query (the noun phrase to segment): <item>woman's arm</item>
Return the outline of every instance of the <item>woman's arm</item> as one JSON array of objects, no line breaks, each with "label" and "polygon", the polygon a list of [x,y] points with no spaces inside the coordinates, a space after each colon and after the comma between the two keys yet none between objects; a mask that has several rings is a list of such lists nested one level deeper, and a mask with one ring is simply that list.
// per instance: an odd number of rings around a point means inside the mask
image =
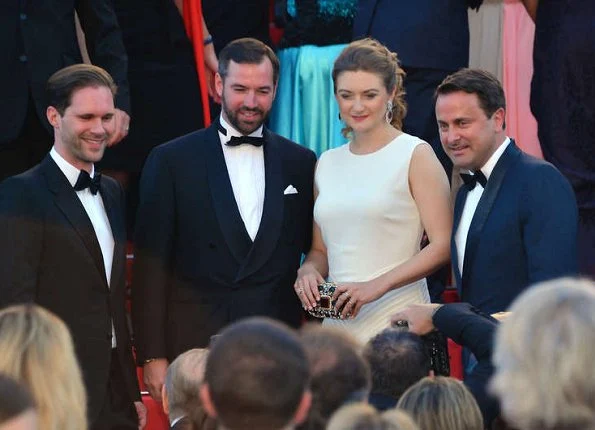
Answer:
[{"label": "woman's arm", "polygon": [[432,148],[426,144],[417,146],[413,153],[409,171],[409,181],[410,189],[417,206],[424,227],[430,243],[418,253],[405,262],[386,273],[368,282],[342,284],[337,289],[334,296],[337,300],[336,307],[340,310],[345,302],[350,303],[342,309],[345,317],[349,312],[353,316],[357,315],[362,305],[377,299],[390,290],[404,286],[420,279],[432,273],[450,260],[450,240],[452,225],[452,212],[448,179]]},{"label": "woman's arm", "polygon": [[[308,253],[304,262],[297,273],[297,278],[294,287],[304,309],[312,309],[320,298],[318,290],[318,285],[324,282],[325,278],[328,274],[328,263],[327,250],[322,238],[321,232],[319,227],[315,221],[313,221],[313,229],[311,249]],[[314,193],[314,201],[318,195],[318,191],[315,186]]]}]

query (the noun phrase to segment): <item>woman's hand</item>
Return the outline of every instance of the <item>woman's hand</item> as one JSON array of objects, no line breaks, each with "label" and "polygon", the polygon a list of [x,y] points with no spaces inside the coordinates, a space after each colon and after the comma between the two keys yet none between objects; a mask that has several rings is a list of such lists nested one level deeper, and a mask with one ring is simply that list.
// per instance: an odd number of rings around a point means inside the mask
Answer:
[{"label": "woman's hand", "polygon": [[305,310],[310,310],[317,305],[317,303],[320,299],[320,295],[318,289],[318,285],[326,281],[324,279],[321,275],[312,265],[306,263],[297,271],[297,278],[294,284],[294,288],[298,297],[301,301],[302,305]]},{"label": "woman's hand", "polygon": [[332,300],[336,300],[335,308],[341,311],[342,318],[355,318],[364,304],[369,303],[379,298],[387,292],[387,289],[382,281],[378,278],[373,280],[364,282],[344,283],[338,285],[333,296]]}]

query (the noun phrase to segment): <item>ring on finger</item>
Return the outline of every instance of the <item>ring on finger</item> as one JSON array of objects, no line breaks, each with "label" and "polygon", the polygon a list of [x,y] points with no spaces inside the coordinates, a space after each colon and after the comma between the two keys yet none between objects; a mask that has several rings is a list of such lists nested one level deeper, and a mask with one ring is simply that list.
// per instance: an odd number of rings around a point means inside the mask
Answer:
[{"label": "ring on finger", "polygon": [[302,294],[304,292],[304,288],[302,287],[298,287],[297,289],[297,293],[300,294]]}]

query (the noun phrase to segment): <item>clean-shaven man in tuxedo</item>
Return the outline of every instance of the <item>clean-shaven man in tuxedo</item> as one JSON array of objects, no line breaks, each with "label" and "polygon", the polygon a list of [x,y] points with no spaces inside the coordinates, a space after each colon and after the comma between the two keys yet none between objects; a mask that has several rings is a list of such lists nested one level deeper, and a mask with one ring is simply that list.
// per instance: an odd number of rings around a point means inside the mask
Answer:
[{"label": "clean-shaven man in tuxedo", "polygon": [[64,320],[72,335],[78,360],[81,366],[88,399],[88,415],[91,429],[136,429],[144,425],[146,411],[141,403],[125,312],[125,241],[123,192],[116,181],[95,171],[93,164],[100,160],[115,127],[114,99],[116,87],[110,75],[99,67],[81,64],[62,69],[51,76],[47,84],[49,105],[46,115],[54,130],[54,146],[42,162],[26,172],[3,181],[0,188],[0,307],[15,303],[34,302],[50,310]]},{"label": "clean-shaven man in tuxedo", "polygon": [[263,124],[274,100],[279,72],[279,61],[271,49],[259,40],[244,38],[231,42],[220,53],[216,89],[222,100],[222,115],[208,128],[187,135],[155,148],[146,162],[141,181],[141,200],[137,218],[132,309],[138,361],[143,365],[145,382],[152,396],[159,399],[168,362],[187,349],[208,347],[211,336],[233,321],[252,315],[269,316],[296,327],[301,323],[302,309],[293,287],[302,254],[309,249],[312,229],[313,178],[316,159],[313,152],[269,131]]},{"label": "clean-shaven man in tuxedo", "polygon": [[486,313],[504,311],[522,290],[531,284],[557,277],[576,274],[577,268],[577,206],[573,192],[568,182],[553,165],[523,153],[505,133],[505,96],[499,81],[487,72],[471,69],[462,69],[443,80],[436,92],[436,115],[443,147],[456,166],[470,172],[462,175],[465,183],[457,193],[454,212],[454,223],[451,244],[451,258],[457,287],[463,301],[470,303]]},{"label": "clean-shaven man in tuxedo", "polygon": [[105,69],[111,74],[119,89],[116,101],[116,127],[109,144],[115,144],[128,134],[130,105],[127,75],[127,57],[117,20],[111,0],[14,0],[0,2],[0,113],[0,180],[21,173],[39,163],[51,148],[53,135],[52,129],[46,118],[46,110],[48,103],[45,87],[48,78],[56,71],[67,66],[83,62],[75,25],[75,12],[77,13],[85,36],[86,47],[92,63]]}]

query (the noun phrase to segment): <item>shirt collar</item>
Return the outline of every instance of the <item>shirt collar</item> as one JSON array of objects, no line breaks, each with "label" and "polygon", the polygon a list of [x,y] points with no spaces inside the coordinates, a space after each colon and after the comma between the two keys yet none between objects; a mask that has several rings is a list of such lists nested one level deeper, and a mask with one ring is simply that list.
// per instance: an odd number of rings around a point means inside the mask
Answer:
[{"label": "shirt collar", "polygon": [[[78,179],[80,173],[80,169],[76,168],[62,157],[53,146],[50,152],[50,155],[54,161],[68,180],[70,184],[74,187]],[[92,179],[94,176],[94,165],[92,165],[92,169],[90,175]]]},{"label": "shirt collar", "polygon": [[488,180],[499,159],[502,155],[505,150],[511,142],[510,138],[506,137],[502,144],[500,145],[480,170],[485,176]]},{"label": "shirt collar", "polygon": [[[223,114],[219,116],[220,125],[227,131],[227,134],[224,134],[219,131],[219,135],[222,143],[223,144],[227,143],[233,136],[239,137],[244,135],[238,131],[223,118]],[[261,126],[247,136],[259,137],[263,137],[263,124]]]}]

